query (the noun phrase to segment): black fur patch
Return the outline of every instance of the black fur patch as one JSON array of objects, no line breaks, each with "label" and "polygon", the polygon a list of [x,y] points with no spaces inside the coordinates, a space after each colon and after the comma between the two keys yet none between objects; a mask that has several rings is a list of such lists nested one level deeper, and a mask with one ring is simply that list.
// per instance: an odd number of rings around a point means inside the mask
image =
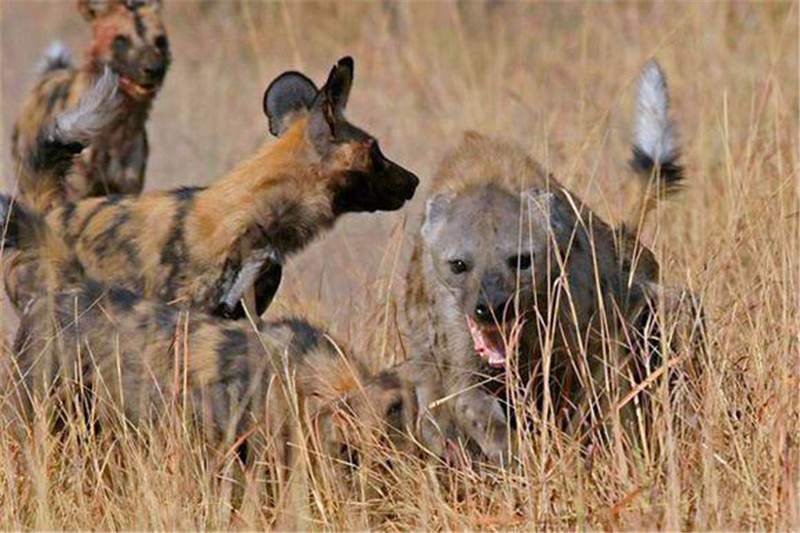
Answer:
[{"label": "black fur patch", "polygon": [[676,163],[678,156],[676,155],[669,161],[659,163],[653,160],[650,156],[637,146],[632,147],[632,158],[629,164],[633,170],[643,176],[649,176],[655,172],[657,177],[664,187],[664,193],[673,193],[680,189],[684,178],[682,166]]},{"label": "black fur patch", "polygon": [[131,291],[122,289],[110,289],[108,295],[109,299],[113,305],[120,309],[123,312],[128,312],[132,311],[135,305],[140,301],[140,297],[135,293]]},{"label": "black fur patch", "polygon": [[126,210],[122,210],[115,215],[113,223],[97,236],[92,244],[95,251],[101,257],[105,255],[110,248],[116,248],[122,251],[129,263],[137,269],[140,265],[140,260],[138,251],[135,245],[128,239],[119,239],[118,233],[120,228],[127,224],[130,220],[130,213]]},{"label": "black fur patch", "polygon": [[299,319],[290,318],[281,320],[277,324],[280,326],[287,326],[293,333],[288,350],[299,355],[304,355],[317,348],[324,339],[322,332],[305,321]]},{"label": "black fur patch", "polygon": [[180,202],[172,222],[172,229],[169,237],[162,250],[160,263],[169,267],[169,275],[166,282],[159,295],[163,299],[171,299],[175,297],[176,281],[182,271],[187,258],[188,251],[185,243],[184,224],[195,194],[200,189],[186,188],[176,189],[171,193]]},{"label": "black fur patch", "polygon": [[248,337],[245,332],[240,329],[235,329],[231,328],[223,331],[222,338],[217,348],[219,366],[218,370],[219,374],[222,379],[229,379],[236,376],[236,362],[241,360],[248,350]]},{"label": "black fur patch", "polygon": [[120,195],[112,195],[97,204],[87,215],[82,222],[77,233],[78,236],[82,235],[95,216],[96,216],[103,210],[119,203],[124,197]]}]

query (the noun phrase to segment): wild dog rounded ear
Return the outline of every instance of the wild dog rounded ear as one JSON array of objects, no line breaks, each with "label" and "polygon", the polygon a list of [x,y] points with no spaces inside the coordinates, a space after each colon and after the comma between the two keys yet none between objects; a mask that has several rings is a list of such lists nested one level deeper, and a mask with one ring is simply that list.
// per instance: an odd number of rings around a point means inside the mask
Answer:
[{"label": "wild dog rounded ear", "polygon": [[449,212],[449,208],[453,198],[451,194],[447,193],[439,193],[429,198],[426,204],[426,209],[425,220],[421,230],[421,234],[425,240],[430,240],[434,232],[443,225]]},{"label": "wild dog rounded ear", "polygon": [[272,82],[265,91],[263,99],[263,108],[269,122],[269,132],[276,136],[280,136],[286,131],[297,116],[311,108],[318,93],[316,86],[310,79],[301,73],[292,71],[283,73]]}]

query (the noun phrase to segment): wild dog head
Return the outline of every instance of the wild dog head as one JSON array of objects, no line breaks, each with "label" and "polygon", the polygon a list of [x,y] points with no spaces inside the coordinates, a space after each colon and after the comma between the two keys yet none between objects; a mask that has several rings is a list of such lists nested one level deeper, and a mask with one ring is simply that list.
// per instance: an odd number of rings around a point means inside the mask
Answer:
[{"label": "wild dog head", "polygon": [[271,133],[280,137],[299,120],[307,120],[306,137],[322,167],[337,174],[339,178],[332,183],[334,198],[333,206],[335,213],[397,210],[412,197],[419,182],[415,175],[385,157],[376,138],[349,122],[344,115],[353,81],[354,63],[351,57],[344,57],[333,68],[321,90],[308,78],[299,72],[286,72],[274,80],[266,90],[263,102]]},{"label": "wild dog head", "polygon": [[316,413],[325,453],[329,456],[352,465],[359,465],[368,458],[373,464],[380,463],[385,464],[393,452],[410,453],[414,445],[410,433],[413,429],[418,409],[413,389],[401,377],[402,372],[393,368],[384,371],[358,385],[348,392],[328,402]]},{"label": "wild dog head", "polygon": [[99,64],[111,67],[120,77],[120,86],[124,92],[134,100],[148,100],[155,96],[162,84],[171,60],[168,38],[162,20],[162,0],[78,0],[79,11],[92,25],[93,39],[90,50],[91,59]]},{"label": "wild dog head", "polygon": [[457,194],[442,192],[428,199],[422,234],[433,275],[442,287],[448,303],[449,321],[463,322],[470,332],[476,353],[492,368],[503,368],[506,363],[506,350],[518,340],[522,322],[533,318],[524,314],[532,306],[535,293],[546,290],[559,268],[556,251],[567,234],[569,215],[557,194],[536,188],[515,192],[497,184],[491,183],[471,187]]}]

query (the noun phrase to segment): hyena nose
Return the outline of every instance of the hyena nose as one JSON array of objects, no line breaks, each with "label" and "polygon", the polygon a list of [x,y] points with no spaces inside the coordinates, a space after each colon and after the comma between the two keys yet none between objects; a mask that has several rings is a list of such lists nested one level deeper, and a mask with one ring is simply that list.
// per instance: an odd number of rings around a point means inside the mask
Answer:
[{"label": "hyena nose", "polygon": [[478,319],[485,322],[488,322],[492,320],[491,310],[488,306],[480,302],[475,309],[475,314]]},{"label": "hyena nose", "polygon": [[502,322],[508,319],[510,310],[506,309],[506,301],[492,305],[486,302],[479,302],[475,308],[475,316],[477,320],[486,324],[493,324],[496,322]]}]

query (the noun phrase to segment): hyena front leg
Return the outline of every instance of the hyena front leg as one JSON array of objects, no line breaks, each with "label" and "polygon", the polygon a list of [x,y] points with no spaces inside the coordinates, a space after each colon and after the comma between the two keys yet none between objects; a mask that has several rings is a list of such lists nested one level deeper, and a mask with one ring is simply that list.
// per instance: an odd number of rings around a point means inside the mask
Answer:
[{"label": "hyena front leg", "polygon": [[459,395],[455,401],[455,407],[456,419],[461,429],[480,446],[482,451],[490,461],[503,464],[507,463],[510,450],[509,443],[508,425],[503,409],[498,400],[489,394],[479,389],[473,389]]}]

